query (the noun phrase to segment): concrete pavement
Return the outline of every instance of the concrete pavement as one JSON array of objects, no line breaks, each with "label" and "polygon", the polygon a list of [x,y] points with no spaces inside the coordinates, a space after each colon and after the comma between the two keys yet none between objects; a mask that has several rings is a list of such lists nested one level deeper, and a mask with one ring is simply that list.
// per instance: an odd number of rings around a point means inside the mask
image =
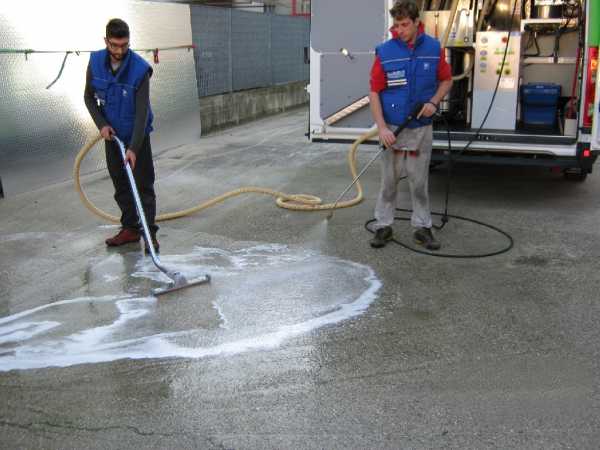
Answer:
[{"label": "concrete pavement", "polygon": [[[497,225],[515,238],[512,252],[485,259],[442,259],[415,254],[392,244],[377,252],[369,247],[364,222],[371,217],[379,183],[379,170],[376,166],[363,177],[367,200],[355,208],[337,211],[329,225],[323,225],[326,214],[281,211],[268,196],[240,196],[196,215],[162,224],[159,236],[163,261],[189,273],[210,271],[214,283],[157,300],[146,295],[161,280],[136,246],[114,250],[105,249],[103,239],[116,230],[85,211],[69,182],[0,200],[0,448],[316,448],[596,448],[600,440],[598,370],[600,308],[597,284],[600,227],[600,180],[594,172],[585,183],[573,183],[545,170],[458,166],[452,185],[451,212]],[[159,213],[180,209],[242,185],[264,186],[291,193],[308,193],[332,202],[350,181],[346,164],[347,145],[309,143],[304,136],[307,110],[301,109],[206,136],[192,144],[161,151],[157,158]],[[474,252],[502,247],[505,238],[468,223],[452,220],[439,235],[446,252]],[[87,193],[101,206],[115,213],[108,176],[99,172],[82,179]],[[444,170],[431,175],[432,208],[441,209],[445,185]],[[410,238],[408,226],[403,221],[394,226],[397,238]],[[372,146],[361,149],[359,160],[363,165],[377,148]]]}]

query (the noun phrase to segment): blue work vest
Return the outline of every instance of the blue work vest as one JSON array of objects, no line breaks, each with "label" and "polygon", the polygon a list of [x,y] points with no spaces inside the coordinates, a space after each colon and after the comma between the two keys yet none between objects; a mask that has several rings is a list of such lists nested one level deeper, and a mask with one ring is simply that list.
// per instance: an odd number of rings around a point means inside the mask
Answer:
[{"label": "blue work vest", "polygon": [[[416,39],[413,50],[405,42],[397,38],[386,41],[376,48],[376,53],[379,58],[387,79],[387,87],[380,94],[384,118],[388,124],[399,125],[403,123],[414,109],[418,103],[426,103],[434,96],[438,87],[437,70],[439,63],[441,49],[439,41],[425,34],[419,34]],[[431,124],[432,118],[423,118],[409,122],[408,128],[416,128]]]},{"label": "blue work vest", "polygon": [[[92,75],[91,83],[102,112],[110,125],[114,128],[117,135],[128,146],[132,138],[135,118],[135,99],[137,90],[148,71],[152,74],[152,68],[144,59],[132,51],[128,51],[117,72],[113,75],[107,50],[106,49],[90,53],[90,64]],[[149,104],[145,131],[146,135],[152,131],[153,114]]]}]

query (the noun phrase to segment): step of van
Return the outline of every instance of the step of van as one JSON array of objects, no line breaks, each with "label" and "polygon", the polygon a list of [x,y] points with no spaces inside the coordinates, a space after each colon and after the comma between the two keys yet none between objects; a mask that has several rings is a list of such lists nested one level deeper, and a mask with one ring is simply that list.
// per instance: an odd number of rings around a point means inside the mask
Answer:
[{"label": "step of van", "polygon": [[[450,134],[451,141],[469,141],[475,137],[474,141],[506,143],[529,144],[567,145],[575,144],[577,140],[575,136],[569,136],[546,134],[535,134],[522,132],[498,130],[483,130],[477,135],[476,130],[471,131],[451,131]],[[447,131],[438,128],[434,132],[434,139],[443,141],[448,139]]]}]

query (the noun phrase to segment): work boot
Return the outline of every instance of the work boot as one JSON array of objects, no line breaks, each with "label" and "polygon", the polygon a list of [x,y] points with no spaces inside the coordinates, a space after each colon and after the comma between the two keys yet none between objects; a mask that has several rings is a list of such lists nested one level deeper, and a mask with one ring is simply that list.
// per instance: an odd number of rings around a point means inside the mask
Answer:
[{"label": "work boot", "polygon": [[393,232],[391,226],[386,226],[376,230],[374,238],[370,242],[371,247],[376,248],[381,248],[385,246],[387,242],[391,240],[393,236]]},{"label": "work boot", "polygon": [[119,246],[129,243],[138,242],[141,236],[138,230],[129,228],[122,228],[116,235],[112,237],[105,240],[106,245],[110,247]]},{"label": "work boot", "polygon": [[[153,244],[155,251],[158,255],[159,252],[159,249],[160,247],[156,237],[156,235],[155,233],[151,233],[152,244]],[[145,254],[150,254],[150,250],[144,241],[145,250]]]},{"label": "work boot", "polygon": [[433,233],[431,228],[418,228],[414,233],[414,239],[416,243],[423,246],[429,250],[439,250],[441,246],[440,242],[434,237]]}]

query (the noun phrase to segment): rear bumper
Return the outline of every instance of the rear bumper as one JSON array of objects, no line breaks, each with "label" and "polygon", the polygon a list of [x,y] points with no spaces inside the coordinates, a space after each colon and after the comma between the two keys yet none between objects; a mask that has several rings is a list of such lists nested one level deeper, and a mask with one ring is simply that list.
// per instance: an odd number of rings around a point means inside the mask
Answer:
[{"label": "rear bumper", "polygon": [[[528,135],[509,133],[487,132],[477,136],[466,151],[462,151],[476,133],[472,132],[454,132],[450,133],[452,153],[454,161],[513,166],[545,167],[565,170],[570,169],[576,169],[590,174],[599,155],[600,151],[591,151],[589,142],[579,142],[573,137],[542,135]],[[324,134],[313,133],[308,135],[312,142],[345,143],[351,143],[369,129],[349,129],[342,133],[340,129]],[[432,162],[441,162],[447,160],[448,141],[448,133],[440,130],[434,130]],[[378,140],[375,138],[362,144],[378,145]]]},{"label": "rear bumper", "polygon": [[[585,170],[588,174],[592,172],[592,168],[598,156],[597,154],[593,155],[584,162],[575,157],[551,157],[545,158],[533,157],[529,157],[522,155],[513,155],[509,156],[490,154],[462,154],[453,156],[453,162],[514,166],[547,167],[549,168],[572,169],[576,168]],[[432,162],[445,162],[448,158],[445,153],[434,151],[432,158]]]},{"label": "rear bumper", "polygon": [[[569,136],[542,134],[532,134],[519,132],[487,130],[479,133],[472,131],[445,131],[438,129],[434,131],[433,154],[432,161],[442,161],[447,159],[448,139],[452,141],[452,154],[456,162],[474,162],[482,164],[491,164],[513,166],[545,167],[564,170],[575,169],[584,173],[591,173],[599,152],[591,151],[589,143],[579,142],[575,136]],[[469,144],[468,150],[462,150]]]},{"label": "rear bumper", "polygon": [[[546,167],[564,170],[571,169],[580,169],[586,173],[591,173],[595,162],[600,154],[600,151],[590,151],[589,144],[581,143],[577,144],[571,149],[559,149],[555,152],[547,148],[543,151],[537,151],[533,149],[501,149],[496,146],[483,150],[479,149],[469,150],[462,153],[460,151],[465,147],[453,142],[452,149],[453,162],[515,166]],[[432,156],[432,162],[443,162],[448,160],[447,149],[447,141],[444,145],[434,145]]]}]

